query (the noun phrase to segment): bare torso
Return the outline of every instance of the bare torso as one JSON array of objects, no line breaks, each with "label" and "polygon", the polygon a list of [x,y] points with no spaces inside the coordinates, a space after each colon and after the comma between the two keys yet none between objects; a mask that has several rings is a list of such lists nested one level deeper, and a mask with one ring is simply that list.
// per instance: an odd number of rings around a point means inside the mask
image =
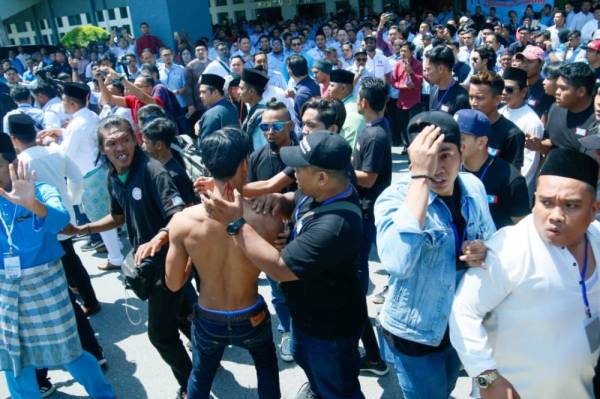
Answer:
[{"label": "bare torso", "polygon": [[[182,213],[184,217],[179,219],[183,222],[185,237],[183,244],[193,263],[200,278],[199,297],[199,304],[204,307],[217,310],[235,310],[251,306],[256,302],[258,294],[257,279],[260,272],[244,254],[232,238],[227,235],[225,226],[214,220],[209,218],[202,204],[185,209]],[[252,210],[251,205],[244,200],[244,218],[263,238],[272,243],[283,229],[283,224],[280,217],[258,214]]]}]

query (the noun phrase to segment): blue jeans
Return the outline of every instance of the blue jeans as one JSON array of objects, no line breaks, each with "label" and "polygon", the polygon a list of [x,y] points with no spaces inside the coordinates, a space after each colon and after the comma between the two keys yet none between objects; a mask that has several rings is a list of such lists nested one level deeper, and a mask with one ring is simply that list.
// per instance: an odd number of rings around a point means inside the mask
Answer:
[{"label": "blue jeans", "polygon": [[420,356],[409,356],[391,347],[383,335],[380,328],[378,328],[379,338],[383,359],[393,364],[405,399],[448,399],[456,384],[460,368],[460,361],[456,352],[451,346],[445,350]]},{"label": "blue jeans", "polygon": [[272,299],[271,301],[276,313],[279,320],[278,330],[281,332],[289,332],[291,319],[289,309],[283,293],[279,285],[279,283],[269,277],[267,277],[269,283],[271,287],[272,295]]},{"label": "blue jeans", "polygon": [[[83,354],[73,361],[63,366],[74,377],[76,381],[83,385],[90,397],[97,399],[113,399],[115,396],[111,385],[106,381],[104,376],[96,359],[92,355],[87,352],[83,352]],[[12,399],[41,399],[39,388],[36,379],[36,374],[35,367],[31,366],[22,369],[20,374],[17,378],[12,371],[5,371],[8,386]]]},{"label": "blue jeans", "polygon": [[[187,385],[187,398],[192,399],[209,398],[213,380],[226,346],[234,345],[248,350],[254,361],[257,375],[258,387],[258,395],[260,399],[281,398],[276,352],[271,330],[270,313],[261,297],[256,304],[249,308],[238,311],[228,312],[214,311],[215,315],[220,315],[224,320],[198,315],[194,319],[192,325],[192,350],[193,368]],[[248,313],[257,307],[262,308],[262,312],[252,318],[241,320],[233,320],[233,314],[239,318],[244,312]],[[211,312],[196,305],[196,310],[201,309],[205,312]],[[227,320],[227,314],[232,315],[231,319]]]},{"label": "blue jeans", "polygon": [[292,330],[291,351],[297,364],[303,369],[308,379],[313,396],[318,398],[335,399],[339,398],[358,399],[364,399],[358,378],[360,363],[358,347],[359,334],[353,337],[347,337],[335,339],[323,339],[306,335],[296,328],[292,324]]}]

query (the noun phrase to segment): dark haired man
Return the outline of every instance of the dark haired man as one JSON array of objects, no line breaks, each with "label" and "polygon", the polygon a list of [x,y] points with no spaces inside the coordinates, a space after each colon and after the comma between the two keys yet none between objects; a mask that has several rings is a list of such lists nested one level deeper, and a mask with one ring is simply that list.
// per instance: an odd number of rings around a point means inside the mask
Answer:
[{"label": "dark haired man", "polygon": [[[545,143],[547,149],[549,144],[555,147],[566,148],[586,152],[579,141],[582,138],[591,134],[592,128],[596,123],[593,100],[595,83],[595,75],[590,66],[582,62],[562,66],[559,70],[559,76],[557,80],[556,103],[550,110],[546,130],[551,143]],[[594,156],[593,152],[588,154]]]},{"label": "dark haired man", "polygon": [[[352,165],[356,175],[358,192],[363,216],[363,239],[358,273],[363,292],[367,295],[369,284],[369,255],[376,236],[373,209],[375,200],[391,182],[392,173],[391,134],[388,123],[384,117],[384,111],[387,100],[388,87],[382,80],[368,77],[361,84],[358,92],[357,103],[358,113],[364,117],[366,124],[358,139],[352,159]],[[377,375],[385,375],[389,371],[386,363],[382,361],[373,329],[368,318],[365,323],[365,329],[361,337],[365,351],[365,356],[361,360],[361,370],[370,372]]]},{"label": "dark haired man", "polygon": [[393,133],[393,138],[396,145],[401,144],[408,149],[408,136],[406,130],[410,118],[418,113],[421,109],[421,97],[423,78],[423,67],[420,61],[419,61],[412,56],[415,49],[414,44],[409,42],[400,43],[400,60],[395,64],[392,77],[392,84],[399,92],[396,104],[398,110],[399,122],[399,131]]},{"label": "dark haired man", "polygon": [[[110,230],[126,223],[129,239],[135,255],[141,245],[151,240],[160,230],[166,226],[173,215],[183,209],[185,205],[170,175],[160,162],[150,158],[137,146],[132,126],[124,119],[116,117],[108,117],[101,122],[97,130],[100,150],[109,160],[111,169],[108,182],[111,201],[109,214],[97,221],[73,228],[75,233],[94,233]],[[170,367],[180,387],[180,394],[185,391],[192,365],[188,355],[179,337],[179,329],[190,338],[190,323],[178,319],[180,312],[183,291],[171,292],[163,283],[166,248],[146,259],[140,268],[145,270],[144,278],[147,280],[143,291],[137,291],[143,300],[148,299],[148,334],[152,344]]]},{"label": "dark haired man", "polygon": [[338,398],[342,397],[363,398],[358,378],[359,366],[358,340],[363,330],[366,317],[366,305],[357,274],[357,266],[362,234],[362,220],[357,197],[350,182],[347,172],[352,151],[346,141],[338,135],[328,132],[315,132],[304,138],[299,146],[285,147],[281,150],[282,159],[287,166],[295,167],[298,184],[303,195],[285,194],[273,194],[277,209],[287,216],[291,216],[294,224],[290,241],[280,252],[250,224],[245,223],[243,202],[238,190],[229,190],[223,198],[221,194],[204,196],[203,203],[211,218],[227,226],[234,243],[255,266],[280,283],[288,304],[292,318],[292,351],[294,358],[306,373],[309,383],[302,388],[303,397]]},{"label": "dark haired man", "polygon": [[[167,257],[165,281],[169,290],[178,291],[183,286],[191,270],[188,263],[190,257],[200,278],[199,296],[193,323],[193,367],[187,388],[190,398],[208,398],[213,380],[226,347],[232,343],[248,350],[253,358],[257,373],[259,398],[280,398],[280,392],[277,359],[272,337],[270,315],[264,300],[258,293],[257,280],[260,270],[256,268],[253,261],[231,237],[237,234],[246,220],[269,242],[274,242],[282,226],[280,217],[256,214],[245,200],[238,222],[227,227],[212,218],[213,209],[209,208],[206,203],[188,208],[174,217],[169,226],[170,245]],[[247,155],[251,148],[247,136],[237,128],[225,128],[216,131],[202,141],[201,148],[205,163],[214,178],[214,186],[210,194],[211,201],[229,198],[234,190],[241,191],[248,171]]]},{"label": "dark haired man", "polygon": [[234,126],[239,127],[238,111],[236,107],[229,101],[225,98],[223,89],[225,81],[221,76],[205,73],[201,77],[199,84],[199,92],[200,98],[206,110],[196,125],[196,133],[199,137],[199,142],[215,131],[227,126]]},{"label": "dark haired man", "polygon": [[429,98],[429,110],[446,112],[452,114],[461,109],[469,108],[468,94],[464,88],[453,78],[452,70],[455,62],[455,58],[451,49],[444,45],[440,45],[432,48],[425,53],[423,65],[423,76],[431,85],[431,92]]},{"label": "dark haired man", "polygon": [[543,80],[541,77],[541,73],[544,62],[544,50],[536,46],[528,45],[522,52],[515,55],[515,58],[522,60],[521,66],[527,73],[527,79],[528,91],[527,104],[533,108],[543,122],[545,122],[549,109],[553,102],[553,98],[545,93],[543,86]]},{"label": "dark haired man", "polygon": [[285,67],[294,82],[294,119],[296,138],[300,140],[302,136],[301,110],[304,103],[312,97],[320,97],[320,87],[309,75],[309,65],[306,59],[300,55],[293,55],[286,59],[286,65]]},{"label": "dark haired man", "polygon": [[2,126],[4,127],[4,132],[7,132],[8,125],[8,117],[13,114],[20,113],[28,115],[34,120],[36,129],[38,131],[43,129],[44,116],[44,112],[38,108],[32,106],[30,90],[24,86],[16,86],[10,90],[10,96],[17,106],[16,110],[8,111],[3,118]]},{"label": "dark haired man", "polygon": [[150,25],[146,22],[142,22],[140,25],[141,36],[136,38],[135,52],[139,57],[144,49],[149,49],[153,54],[157,54],[161,48],[166,47],[159,38],[155,36],[150,34]]},{"label": "dark haired man", "polygon": [[198,42],[195,47],[195,55],[196,57],[185,66],[185,73],[186,91],[185,93],[188,110],[187,114],[192,125],[197,121],[204,111],[204,107],[199,96],[199,81],[200,77],[209,63],[208,54],[208,48],[205,42]]},{"label": "dark haired man", "polygon": [[501,77],[495,74],[485,74],[481,75],[472,75],[469,89],[469,99],[471,107],[484,113],[490,121],[491,125],[491,133],[488,139],[488,149],[491,155],[499,157],[512,164],[519,170],[523,165],[523,153],[525,137],[524,134],[515,124],[499,114],[498,109],[504,87],[504,82]]},{"label": "dark haired man", "polygon": [[38,84],[32,90],[35,101],[44,113],[43,118],[43,128],[45,129],[62,128],[64,124],[69,118],[65,113],[63,108],[61,99],[57,95],[56,88],[52,85],[48,83],[38,81]]}]

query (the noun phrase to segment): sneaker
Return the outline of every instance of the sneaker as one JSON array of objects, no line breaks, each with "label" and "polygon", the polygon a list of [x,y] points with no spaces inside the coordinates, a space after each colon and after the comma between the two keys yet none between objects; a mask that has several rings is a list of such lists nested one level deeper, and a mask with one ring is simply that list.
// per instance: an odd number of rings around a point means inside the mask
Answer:
[{"label": "sneaker", "polygon": [[373,295],[371,301],[375,304],[382,304],[385,302],[385,298],[389,287],[387,284],[379,293]]},{"label": "sneaker", "polygon": [[293,355],[292,355],[290,346],[291,344],[291,337],[289,332],[286,332],[282,334],[282,336],[280,346],[280,356],[283,361],[288,362],[293,362]]},{"label": "sneaker", "polygon": [[49,397],[51,395],[56,391],[56,387],[52,384],[48,378],[47,378],[42,381],[38,382],[40,395],[43,398]]},{"label": "sneaker", "polygon": [[310,391],[310,386],[309,382],[305,382],[300,388],[297,393],[295,399],[316,399],[311,390]]},{"label": "sneaker", "polygon": [[389,368],[387,364],[383,360],[373,361],[367,359],[364,355],[360,360],[360,372],[368,372],[378,376],[384,376],[389,372]]},{"label": "sneaker", "polygon": [[88,251],[97,250],[100,246],[104,246],[103,242],[100,240],[98,241],[90,241],[81,246],[80,250],[85,252]]}]

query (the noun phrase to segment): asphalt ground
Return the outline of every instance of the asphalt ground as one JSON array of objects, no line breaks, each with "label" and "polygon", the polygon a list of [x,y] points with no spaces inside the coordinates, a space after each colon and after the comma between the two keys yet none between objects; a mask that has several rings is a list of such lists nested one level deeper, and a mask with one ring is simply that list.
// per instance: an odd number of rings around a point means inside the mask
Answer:
[{"label": "asphalt ground", "polygon": [[[170,370],[150,343],[147,334],[147,304],[137,299],[131,291],[125,291],[120,270],[105,272],[96,267],[106,261],[104,255],[78,250],[82,243],[78,242],[75,246],[89,274],[103,309],[89,318],[103,347],[108,366],[105,375],[113,386],[119,399],[170,399],[175,397],[178,386]],[[257,398],[256,376],[252,360],[247,351],[231,346],[226,350],[212,387],[212,397],[222,399],[236,399]],[[395,374],[391,371],[386,376],[378,377],[362,373],[359,380],[366,399],[398,399],[402,397]],[[281,391],[283,399],[293,399],[306,378],[301,368],[294,363],[279,361]],[[49,374],[51,380],[57,387],[57,391],[50,397],[54,399],[71,399],[88,397],[83,388],[67,373],[61,370],[51,370]],[[367,300],[370,316],[373,321],[381,307],[372,303],[370,296],[383,288],[387,279],[377,258],[376,251],[372,250],[370,267],[371,287]],[[271,291],[265,276],[261,275],[259,282],[259,291],[268,303],[272,316],[272,324],[276,345],[281,340],[276,328],[277,318],[270,302]],[[451,397],[458,399],[468,399],[471,387],[471,380],[461,376]],[[394,148],[393,165],[395,180],[407,167],[406,157],[400,155],[398,148]],[[3,374],[0,386],[0,398],[7,398],[9,394]],[[124,238],[123,245],[128,246]]]}]

